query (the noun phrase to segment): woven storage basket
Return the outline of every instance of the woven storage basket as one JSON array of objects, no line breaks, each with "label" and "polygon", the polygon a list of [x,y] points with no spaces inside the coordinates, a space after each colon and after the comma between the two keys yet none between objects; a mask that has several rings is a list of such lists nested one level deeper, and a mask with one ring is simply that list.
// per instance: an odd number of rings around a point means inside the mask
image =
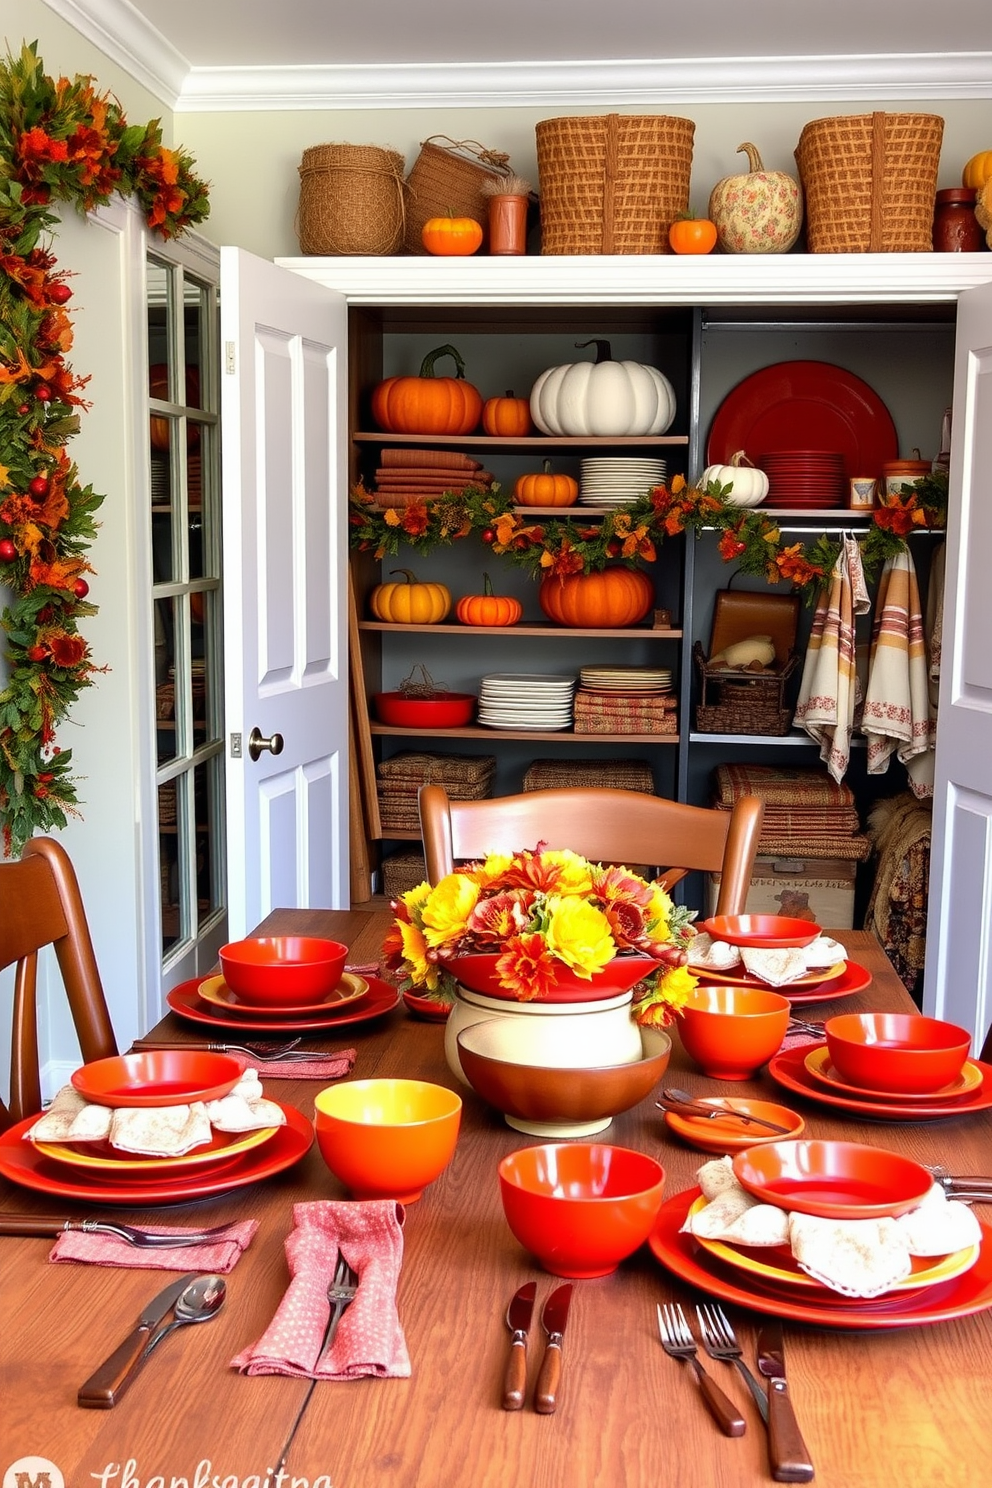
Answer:
[{"label": "woven storage basket", "polygon": [[653,771],[647,761],[635,759],[596,759],[572,758],[568,759],[538,759],[533,761],[525,773],[522,786],[525,792],[544,789],[583,786],[630,790],[654,795]]},{"label": "woven storage basket", "polygon": [[941,117],[929,114],[879,113],[832,117],[809,122],[803,129],[795,153],[805,197],[807,246],[811,253],[867,252],[932,252],[932,227],[938,168],[944,123]]},{"label": "woven storage basket", "polygon": [[694,123],[680,117],[614,115],[553,118],[536,124],[542,240],[541,254],[665,254],[671,252],[667,234],[673,221],[688,209]]},{"label": "woven storage basket", "polygon": [[414,851],[399,851],[382,858],[383,891],[387,897],[394,898],[415,888],[428,879],[425,859],[422,853]]},{"label": "woven storage basket", "polygon": [[697,641],[693,653],[700,679],[700,701],[696,708],[696,730],[702,733],[748,734],[781,736],[790,733],[793,712],[785,703],[785,685],[798,667],[799,659],[794,653],[779,671],[769,676],[740,671],[708,668],[701,646]]},{"label": "woven storage basket", "polygon": [[403,179],[404,158],[395,151],[379,147],[344,144],[326,144],[305,149],[299,171],[301,182],[297,227],[301,253],[333,256],[350,255],[386,256],[400,251],[404,224]]},{"label": "woven storage basket", "polygon": [[482,183],[510,174],[509,157],[504,152],[492,151],[475,140],[454,141],[440,134],[422,142],[420,153],[407,177],[406,219],[404,233],[404,247],[409,254],[426,255],[422,240],[422,230],[426,222],[435,216],[473,217],[488,233],[488,198],[482,194]]}]

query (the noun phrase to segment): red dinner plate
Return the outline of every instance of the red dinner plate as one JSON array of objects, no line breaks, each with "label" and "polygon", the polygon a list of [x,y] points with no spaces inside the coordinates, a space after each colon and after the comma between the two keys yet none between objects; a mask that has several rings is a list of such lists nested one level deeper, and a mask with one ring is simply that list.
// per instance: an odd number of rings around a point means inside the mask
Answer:
[{"label": "red dinner plate", "polygon": [[934,1092],[891,1092],[855,1086],[845,1081],[832,1064],[828,1047],[824,1044],[809,1049],[805,1063],[806,1070],[818,1083],[836,1092],[865,1098],[873,1101],[880,1100],[888,1101],[899,1100],[915,1103],[944,1102],[962,1097],[981,1087],[983,1078],[980,1068],[972,1060],[966,1060],[961,1073],[956,1080]]},{"label": "red dinner plate", "polygon": [[860,1097],[831,1091],[815,1080],[806,1067],[805,1062],[812,1046],[806,1044],[774,1055],[767,1067],[768,1074],[782,1087],[822,1104],[857,1113],[863,1118],[902,1121],[928,1121],[965,1115],[992,1108],[992,1066],[977,1060],[972,1061],[983,1074],[982,1085],[969,1094],[941,1101],[891,1100]]},{"label": "red dinner plate", "polygon": [[983,1223],[981,1253],[975,1265],[960,1276],[936,1286],[904,1296],[886,1296],[876,1301],[860,1302],[854,1299],[822,1300],[797,1296],[793,1289],[786,1291],[764,1286],[737,1273],[729,1276],[698,1247],[692,1236],[680,1233],[682,1223],[701,1190],[694,1188],[663,1202],[648,1244],[656,1259],[684,1282],[726,1302],[769,1315],[822,1326],[863,1329],[886,1329],[917,1326],[969,1315],[992,1308],[992,1230]]},{"label": "red dinner plate", "polygon": [[[352,1025],[374,1019],[395,1008],[402,999],[396,988],[378,978],[368,977],[368,993],[334,1011],[316,1012],[310,1017],[295,1015],[287,1019],[278,1014],[265,1018],[251,1018],[251,1032],[297,1032]],[[171,1009],[184,1019],[211,1027],[237,1031],[244,1036],[248,1023],[243,1016],[226,1013],[203,1002],[198,992],[203,978],[196,978],[181,984],[166,994],[166,1002]]]},{"label": "red dinner plate", "polygon": [[315,1138],[311,1121],[293,1107],[281,1106],[288,1120],[268,1142],[217,1169],[199,1173],[186,1167],[177,1176],[138,1180],[109,1176],[75,1177],[63,1166],[42,1156],[31,1141],[23,1140],[26,1131],[38,1117],[29,1117],[0,1134],[0,1174],[15,1184],[54,1197],[110,1205],[172,1204],[228,1191],[262,1180],[293,1165],[305,1155]]},{"label": "red dinner plate", "polygon": [[[702,981],[709,984],[751,986],[778,992],[793,1001],[802,996],[811,1001],[815,993],[820,1000],[861,990],[871,982],[870,974],[848,962],[839,963],[778,987],[747,971],[742,967],[725,972],[702,968],[689,968]],[[867,981],[851,974],[854,970],[860,971]],[[848,982],[858,984],[848,986]]]},{"label": "red dinner plate", "polygon": [[883,463],[898,458],[898,435],[889,410],[875,391],[863,380],[835,364],[816,361],[786,361],[766,367],[744,379],[728,394],[715,415],[708,438],[706,464],[726,463],[737,450],[744,449],[753,463],[760,467],[766,453],[787,451],[801,441],[806,447],[843,453],[846,476],[880,473]]},{"label": "red dinner plate", "polygon": [[369,990],[369,983],[362,977],[345,972],[337,985],[317,1001],[301,1005],[278,1004],[266,1006],[248,1003],[228,986],[223,976],[217,975],[201,981],[198,986],[198,994],[202,1001],[224,1012],[230,1012],[254,1020],[260,1018],[291,1017],[295,1023],[297,1015],[310,1018],[317,1014],[331,1012],[364,996]]}]

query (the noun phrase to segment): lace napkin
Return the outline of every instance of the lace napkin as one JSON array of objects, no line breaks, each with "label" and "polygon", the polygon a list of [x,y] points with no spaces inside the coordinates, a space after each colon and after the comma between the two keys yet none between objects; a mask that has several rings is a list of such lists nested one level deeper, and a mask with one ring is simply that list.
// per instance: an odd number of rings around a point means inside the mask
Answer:
[{"label": "lace napkin", "polygon": [[696,1175],[707,1204],[683,1223],[682,1231],[707,1239],[754,1247],[787,1244],[799,1268],[830,1289],[848,1297],[868,1299],[883,1295],[912,1273],[912,1257],[949,1254],[981,1242],[982,1234],[978,1220],[965,1204],[948,1199],[943,1189],[935,1183],[918,1207],[904,1216],[859,1220],[836,1220],[792,1212],[759,1202],[739,1184],[732,1170],[732,1158],[726,1157],[703,1164]]},{"label": "lace napkin", "polygon": [[[396,1292],[403,1255],[402,1207],[392,1200],[367,1201],[314,1201],[294,1205],[294,1228],[285,1242],[291,1282],[268,1328],[260,1338],[231,1361],[231,1366],[246,1374],[280,1374],[325,1380],[343,1380],[364,1377],[409,1377],[412,1368],[397,1310]],[[329,1315],[328,1288],[340,1253],[360,1279],[356,1296],[342,1314],[334,1340],[318,1366],[318,1358]]]},{"label": "lace napkin", "polygon": [[[212,1244],[147,1248],[138,1248],[115,1236],[92,1232],[70,1231],[59,1236],[49,1256],[49,1261],[57,1263],[80,1262],[106,1266],[156,1269],[182,1272],[205,1271],[226,1274],[230,1272],[249,1245],[259,1227],[258,1220],[248,1220],[233,1226],[226,1237]],[[152,1232],[180,1237],[185,1233],[196,1233],[196,1227],[164,1226],[142,1226]]]},{"label": "lace napkin", "polygon": [[819,935],[808,947],[772,948],[737,947],[715,939],[708,932],[700,932],[692,941],[688,949],[688,964],[690,968],[712,972],[731,971],[743,964],[747,971],[772,985],[783,985],[820,969],[825,969],[847,959],[845,947],[831,936]]}]

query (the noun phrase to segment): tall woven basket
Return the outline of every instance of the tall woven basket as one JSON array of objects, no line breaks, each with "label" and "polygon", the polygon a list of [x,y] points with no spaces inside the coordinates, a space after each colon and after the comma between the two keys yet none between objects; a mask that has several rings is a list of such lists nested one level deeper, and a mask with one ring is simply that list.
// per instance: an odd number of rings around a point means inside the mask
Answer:
[{"label": "tall woven basket", "polygon": [[668,232],[673,221],[688,210],[694,122],[679,117],[613,115],[553,118],[536,124],[542,240],[542,255],[669,254]]},{"label": "tall woven basket", "polygon": [[932,252],[932,224],[944,120],[928,113],[876,113],[864,115],[838,116],[812,121],[804,127],[795,153],[805,195],[807,244],[812,253],[895,252]]},{"label": "tall woven basket", "polygon": [[388,256],[399,251],[404,227],[403,184],[404,158],[397,152],[380,147],[345,144],[325,144],[305,149],[299,169],[301,183],[297,227],[301,253],[332,256],[351,255]]},{"label": "tall woven basket", "polygon": [[472,218],[482,226],[485,234],[488,229],[488,199],[482,192],[483,183],[511,174],[507,153],[491,150],[474,140],[454,141],[445,136],[433,136],[422,143],[419,155],[407,177],[407,194],[404,245],[407,253],[421,255],[426,253],[422,240],[422,228],[433,217],[449,215]]}]

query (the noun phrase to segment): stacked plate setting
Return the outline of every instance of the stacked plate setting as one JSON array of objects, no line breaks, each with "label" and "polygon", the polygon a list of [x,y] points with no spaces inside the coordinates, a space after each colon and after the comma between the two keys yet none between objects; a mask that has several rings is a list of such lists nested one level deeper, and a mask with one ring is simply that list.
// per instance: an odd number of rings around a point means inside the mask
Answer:
[{"label": "stacked plate setting", "polygon": [[481,679],[477,719],[480,724],[495,728],[556,731],[570,728],[573,720],[572,702],[575,678],[554,674],[489,674]]},{"label": "stacked plate setting", "polygon": [[828,451],[785,450],[763,454],[760,464],[769,478],[769,492],[764,504],[771,507],[804,508],[840,508],[846,506],[845,462],[843,453]]},{"label": "stacked plate setting", "polygon": [[672,669],[634,666],[585,666],[580,668],[580,685],[584,691],[610,695],[629,696],[651,696],[671,692],[673,685]]},{"label": "stacked plate setting", "polygon": [[581,467],[579,504],[614,507],[626,505],[644,495],[654,487],[666,483],[667,461],[648,458],[598,457],[582,459]]}]

